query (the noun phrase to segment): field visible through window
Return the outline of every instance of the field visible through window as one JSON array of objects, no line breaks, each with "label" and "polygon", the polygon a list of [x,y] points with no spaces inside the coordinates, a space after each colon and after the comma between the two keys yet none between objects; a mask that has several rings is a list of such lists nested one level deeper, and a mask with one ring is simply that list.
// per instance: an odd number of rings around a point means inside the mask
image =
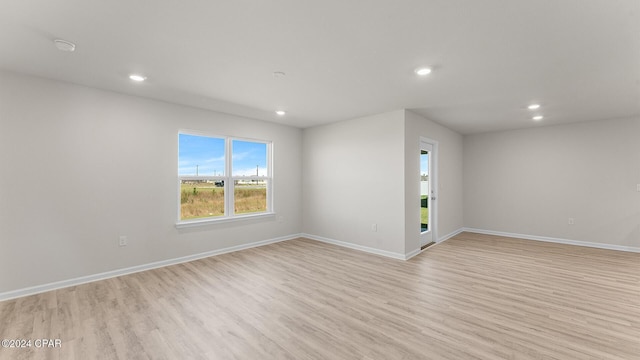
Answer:
[{"label": "field visible through window", "polygon": [[[224,216],[224,186],[216,185],[215,182],[183,182],[181,185],[181,220],[185,220],[220,216]],[[234,208],[236,214],[242,214],[259,212],[263,212],[267,210],[267,201],[266,184],[259,182],[236,182],[234,192]]]}]

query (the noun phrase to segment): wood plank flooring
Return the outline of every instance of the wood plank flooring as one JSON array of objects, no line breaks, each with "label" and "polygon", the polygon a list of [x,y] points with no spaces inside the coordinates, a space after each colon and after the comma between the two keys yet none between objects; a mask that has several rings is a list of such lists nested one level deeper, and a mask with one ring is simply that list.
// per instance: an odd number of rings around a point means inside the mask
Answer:
[{"label": "wood plank flooring", "polygon": [[298,239],[168,267],[59,290],[0,303],[0,339],[61,339],[61,348],[0,348],[0,359],[456,359],[592,359],[625,360],[640,359],[640,254],[619,252],[474,234],[465,232],[404,262],[304,239]]}]

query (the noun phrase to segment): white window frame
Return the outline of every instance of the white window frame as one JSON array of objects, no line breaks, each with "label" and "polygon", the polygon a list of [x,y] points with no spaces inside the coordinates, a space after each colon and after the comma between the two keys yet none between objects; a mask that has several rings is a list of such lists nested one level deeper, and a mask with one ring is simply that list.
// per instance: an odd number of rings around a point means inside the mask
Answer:
[{"label": "white window frame", "polygon": [[[221,139],[225,140],[225,170],[223,176],[180,176],[178,173],[177,190],[177,220],[176,227],[180,228],[251,219],[267,217],[273,217],[275,214],[273,210],[273,141],[231,136],[218,135],[196,131],[188,130],[180,130],[177,137],[178,141],[177,149],[179,154],[179,135],[190,135]],[[183,180],[224,181],[224,215],[215,217],[186,220],[181,220],[181,184]],[[248,142],[266,144],[267,176],[233,176],[233,140]],[[266,181],[266,210],[261,212],[249,213],[235,214],[235,180]]]}]

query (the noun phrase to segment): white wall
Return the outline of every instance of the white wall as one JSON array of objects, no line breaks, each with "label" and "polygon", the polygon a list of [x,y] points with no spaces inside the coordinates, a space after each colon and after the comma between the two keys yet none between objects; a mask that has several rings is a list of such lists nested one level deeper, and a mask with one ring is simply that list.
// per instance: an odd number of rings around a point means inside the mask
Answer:
[{"label": "white wall", "polygon": [[420,248],[420,218],[419,214],[420,196],[419,176],[420,172],[419,156],[420,152],[420,137],[425,137],[438,142],[437,181],[437,238],[433,241],[438,241],[459,230],[464,226],[463,219],[463,169],[462,165],[463,155],[463,136],[410,111],[405,111],[405,204],[405,228],[406,232],[405,237],[407,252]]},{"label": "white wall", "polygon": [[[640,248],[640,193],[635,190],[640,181],[640,118],[604,121],[465,136],[460,135],[405,109],[302,130],[291,127],[0,71],[0,293],[175,258],[304,233],[397,257],[407,256],[419,248],[419,142],[421,135],[438,141],[438,240],[465,227],[494,231]],[[177,230],[177,134],[179,129],[210,131],[216,134],[273,140],[275,210],[285,221],[265,220],[245,221]],[[128,235],[129,246],[118,247],[118,235]],[[569,217],[575,218],[575,225],[566,224]]]},{"label": "white wall", "polygon": [[[640,181],[640,118],[633,118],[582,123],[494,133],[470,135],[464,137],[464,218],[466,227],[487,230],[621,246],[640,248],[640,192],[635,188]],[[574,218],[576,224],[568,225],[568,218]]]},{"label": "white wall", "polygon": [[[438,166],[439,185],[438,204],[438,233],[440,238],[459,230],[463,227],[462,192],[462,136],[448,129],[409,111],[402,110],[303,130],[303,204],[304,208],[303,231],[308,234],[406,256],[420,249],[420,200],[419,161],[420,137],[426,137],[439,141]],[[377,233],[370,230],[373,223],[379,224]]]},{"label": "white wall", "polygon": [[[301,233],[301,130],[294,128],[47,80],[4,72],[0,73],[0,293],[9,291],[228,247]],[[174,226],[177,218],[177,134],[179,129],[211,131],[217,134],[274,140],[274,178],[275,210],[285,221],[268,220],[231,223],[178,231]],[[129,246],[118,247],[119,234],[129,236]]]},{"label": "white wall", "polygon": [[[308,234],[355,245],[384,251],[399,255],[405,255],[404,231],[404,111],[396,111],[388,113],[366,117],[305,129],[303,133],[303,231]],[[371,225],[377,223],[377,232],[372,231]]]}]

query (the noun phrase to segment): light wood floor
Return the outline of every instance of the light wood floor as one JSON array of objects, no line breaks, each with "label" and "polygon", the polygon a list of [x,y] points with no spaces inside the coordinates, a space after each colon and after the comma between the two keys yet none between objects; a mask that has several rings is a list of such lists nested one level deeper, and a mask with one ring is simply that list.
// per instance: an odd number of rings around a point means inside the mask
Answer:
[{"label": "light wood floor", "polygon": [[463,233],[406,262],[385,258],[304,239],[293,240],[188,263],[59,290],[0,303],[0,338],[61,338],[61,349],[0,349],[0,359],[453,359],[590,359],[625,360],[640,359],[640,254],[635,254]]}]

